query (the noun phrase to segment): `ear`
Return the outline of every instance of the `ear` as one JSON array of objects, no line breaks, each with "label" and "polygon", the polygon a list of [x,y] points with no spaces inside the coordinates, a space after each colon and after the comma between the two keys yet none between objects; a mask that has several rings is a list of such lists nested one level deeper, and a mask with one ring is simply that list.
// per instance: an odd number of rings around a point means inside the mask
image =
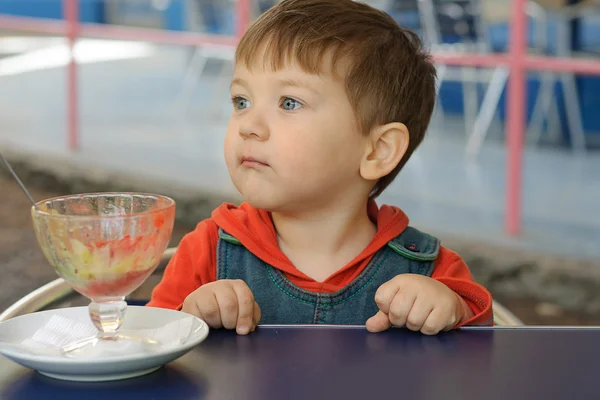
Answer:
[{"label": "ear", "polygon": [[370,133],[364,155],[361,162],[360,171],[361,176],[365,179],[375,181],[389,174],[398,164],[406,152],[409,144],[409,132],[405,124],[394,122],[388,124],[376,127]]}]

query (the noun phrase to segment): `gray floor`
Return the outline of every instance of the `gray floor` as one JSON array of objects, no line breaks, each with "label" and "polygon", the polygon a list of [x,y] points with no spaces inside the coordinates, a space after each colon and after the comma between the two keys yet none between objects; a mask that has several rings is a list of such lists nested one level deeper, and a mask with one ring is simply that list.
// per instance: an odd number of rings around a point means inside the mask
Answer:
[{"label": "gray floor", "polygon": [[[59,68],[0,77],[0,147],[20,148],[113,170],[140,174],[151,179],[166,180],[195,189],[233,195],[235,191],[229,181],[222,156],[222,141],[228,112],[227,67],[219,81],[217,63],[209,63],[207,72],[198,85],[190,102],[178,102],[178,96],[189,54],[178,48],[157,48],[152,55],[140,59],[83,65],[81,69],[81,149],[76,153],[67,153],[64,100],[65,71]],[[600,260],[600,153],[590,153],[587,157],[577,158],[567,151],[529,148],[525,155],[523,214],[524,231],[520,237],[509,238],[504,233],[506,155],[502,144],[492,136],[486,143],[477,162],[466,162],[464,155],[464,127],[459,119],[448,117],[443,125],[432,126],[430,135],[399,177],[380,199],[402,207],[417,227],[448,235],[561,255]]]}]

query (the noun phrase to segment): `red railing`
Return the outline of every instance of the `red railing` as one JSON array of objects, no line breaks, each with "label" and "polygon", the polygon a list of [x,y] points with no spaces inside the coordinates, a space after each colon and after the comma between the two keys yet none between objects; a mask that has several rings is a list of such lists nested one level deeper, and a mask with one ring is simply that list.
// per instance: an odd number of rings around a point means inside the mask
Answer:
[{"label": "red railing", "polygon": [[64,17],[67,22],[67,37],[70,50],[70,58],[67,70],[67,100],[68,104],[67,108],[68,112],[68,145],[72,151],[78,147],[79,116],[78,81],[78,72],[77,63],[74,54],[74,47],[79,35],[79,25],[78,21],[79,9],[79,4],[78,0],[64,0]]},{"label": "red railing", "polygon": [[[507,54],[469,54],[433,53],[436,63],[460,66],[495,67],[504,64],[510,71],[508,87],[506,136],[507,144],[507,181],[505,226],[508,235],[517,235],[521,229],[522,167],[522,155],[526,122],[525,110],[526,90],[526,71],[531,70],[547,70],[583,74],[600,75],[600,62],[592,59],[574,59],[528,55],[526,48],[527,19],[524,9],[526,0],[512,0],[509,42],[509,50]],[[63,0],[65,20],[47,20],[43,19],[0,15],[0,29],[23,31],[42,34],[63,35],[68,39],[72,52],[75,41],[80,37],[89,37],[105,39],[133,40],[185,46],[197,46],[211,44],[235,47],[240,37],[246,30],[251,19],[251,0],[238,0],[236,10],[236,36],[232,37],[149,29],[113,26],[101,24],[83,23],[78,22],[79,0]],[[76,150],[78,146],[79,112],[77,64],[72,55],[67,70],[68,78],[67,99],[68,143],[69,149]]]},{"label": "red railing", "polygon": [[509,235],[516,235],[520,232],[522,188],[522,152],[526,119],[525,114],[526,84],[526,68],[525,64],[527,52],[527,17],[524,11],[525,0],[512,0],[511,21],[509,40],[509,66],[510,70],[508,86],[506,136],[508,161],[506,203],[506,228]]}]

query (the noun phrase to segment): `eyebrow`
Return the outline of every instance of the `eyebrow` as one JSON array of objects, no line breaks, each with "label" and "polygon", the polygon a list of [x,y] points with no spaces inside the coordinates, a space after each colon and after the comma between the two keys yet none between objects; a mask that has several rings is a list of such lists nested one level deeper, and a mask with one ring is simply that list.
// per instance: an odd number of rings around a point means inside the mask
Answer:
[{"label": "eyebrow", "polygon": [[234,86],[235,85],[239,85],[247,89],[248,87],[248,85],[246,81],[240,78],[234,78],[231,83],[230,86],[230,88]]},{"label": "eyebrow", "polygon": [[[311,91],[319,94],[319,91],[313,86],[301,81],[292,79],[280,79],[276,81],[283,87],[292,87],[303,88]],[[231,83],[230,88],[235,85],[239,85],[247,89],[249,86],[247,81],[243,79],[239,78],[234,78]]]},{"label": "eyebrow", "polygon": [[291,87],[304,88],[314,92],[318,92],[317,89],[310,85],[304,82],[291,79],[283,79],[277,81],[284,87]]}]

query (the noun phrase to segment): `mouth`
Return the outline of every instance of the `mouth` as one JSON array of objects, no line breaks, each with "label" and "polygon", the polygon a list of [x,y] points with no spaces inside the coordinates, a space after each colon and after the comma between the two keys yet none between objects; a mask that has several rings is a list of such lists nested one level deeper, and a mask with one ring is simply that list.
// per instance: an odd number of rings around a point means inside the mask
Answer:
[{"label": "mouth", "polygon": [[262,161],[256,159],[252,157],[247,157],[245,156],[241,158],[241,164],[243,167],[250,168],[256,168],[267,167],[270,166],[266,163]]}]

